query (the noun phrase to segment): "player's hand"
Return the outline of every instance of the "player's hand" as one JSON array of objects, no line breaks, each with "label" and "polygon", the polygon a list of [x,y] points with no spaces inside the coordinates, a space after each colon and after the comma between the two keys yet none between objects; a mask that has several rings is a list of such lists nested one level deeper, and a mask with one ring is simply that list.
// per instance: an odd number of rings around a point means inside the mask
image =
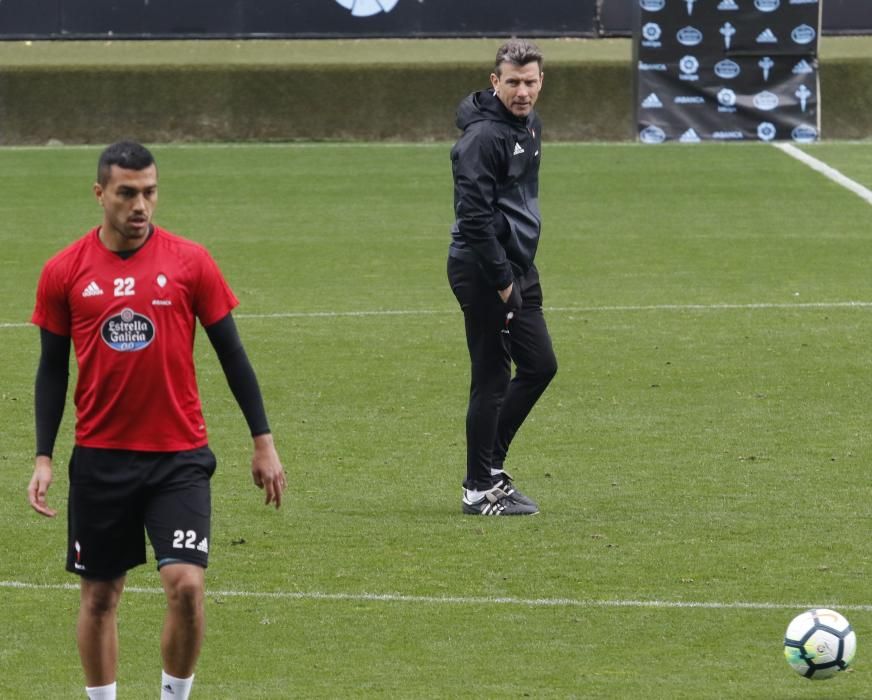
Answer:
[{"label": "player's hand", "polygon": [[277,510],[281,505],[282,495],[287,486],[286,475],[274,446],[272,434],[265,434],[254,437],[254,451],[251,468],[254,484],[265,491],[265,504],[274,503]]},{"label": "player's hand", "polygon": [[34,471],[28,487],[28,496],[31,507],[38,513],[47,517],[55,517],[58,512],[48,507],[46,497],[48,489],[52,482],[52,465],[51,458],[41,455],[36,458]]},{"label": "player's hand", "polygon": [[511,283],[506,288],[498,291],[501,300],[504,304],[508,303],[509,299],[511,298],[514,285],[515,284]]}]

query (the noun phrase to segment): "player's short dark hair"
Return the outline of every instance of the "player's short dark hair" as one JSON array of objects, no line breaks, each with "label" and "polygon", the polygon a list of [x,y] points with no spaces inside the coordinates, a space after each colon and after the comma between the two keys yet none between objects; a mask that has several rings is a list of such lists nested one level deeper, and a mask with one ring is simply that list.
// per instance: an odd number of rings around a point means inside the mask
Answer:
[{"label": "player's short dark hair", "polygon": [[503,62],[508,62],[516,66],[523,66],[535,61],[538,64],[540,73],[542,72],[544,60],[542,52],[536,44],[528,40],[513,38],[504,43],[498,50],[496,54],[494,73],[498,76],[501,74],[501,66]]},{"label": "player's short dark hair", "polygon": [[143,170],[155,163],[154,157],[150,151],[139,143],[131,141],[120,141],[110,145],[101,154],[98,162],[97,181],[101,186],[105,186],[110,177],[111,167],[115,165],[121,168],[131,170]]}]

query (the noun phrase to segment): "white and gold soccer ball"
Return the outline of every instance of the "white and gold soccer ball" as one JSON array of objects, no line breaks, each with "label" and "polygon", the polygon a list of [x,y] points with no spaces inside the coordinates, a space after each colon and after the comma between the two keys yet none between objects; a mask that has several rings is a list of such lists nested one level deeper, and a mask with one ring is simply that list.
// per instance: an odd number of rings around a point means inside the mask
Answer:
[{"label": "white and gold soccer ball", "polygon": [[795,671],[806,678],[814,680],[827,679],[846,669],[853,661],[856,650],[856,635],[847,619],[839,613],[829,609],[819,608],[808,610],[795,617],[788,626],[784,641],[784,653],[788,663]]}]

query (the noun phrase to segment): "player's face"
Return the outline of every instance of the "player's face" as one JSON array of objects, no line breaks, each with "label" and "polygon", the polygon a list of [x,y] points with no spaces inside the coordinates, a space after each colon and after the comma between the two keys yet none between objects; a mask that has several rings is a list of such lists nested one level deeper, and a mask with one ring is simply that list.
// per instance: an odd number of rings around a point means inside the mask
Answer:
[{"label": "player's face", "polygon": [[157,202],[157,167],[153,164],[142,170],[128,170],[115,165],[111,166],[109,178],[105,185],[94,184],[94,192],[104,211],[104,217],[101,235],[108,247],[115,250],[133,249],[142,244],[150,231],[150,225]]},{"label": "player's face", "polygon": [[544,75],[540,70],[536,61],[520,66],[515,65],[509,62],[503,62],[500,66],[500,74],[492,73],[490,77],[493,88],[497,97],[510,112],[519,117],[526,117],[532,110],[538,98],[542,85]]}]

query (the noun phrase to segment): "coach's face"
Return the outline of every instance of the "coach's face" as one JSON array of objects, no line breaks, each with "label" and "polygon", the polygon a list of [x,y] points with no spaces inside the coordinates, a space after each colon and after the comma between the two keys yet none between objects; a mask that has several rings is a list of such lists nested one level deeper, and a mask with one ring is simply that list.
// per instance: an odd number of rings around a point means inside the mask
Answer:
[{"label": "coach's face", "polygon": [[544,75],[540,70],[538,62],[533,62],[520,66],[504,61],[499,68],[499,73],[492,73],[490,77],[495,94],[505,107],[516,116],[525,117],[531,112],[538,98],[542,85]]},{"label": "coach's face", "polygon": [[157,202],[157,167],[153,164],[142,170],[128,170],[112,164],[107,182],[103,186],[99,182],[94,185],[94,192],[104,211],[104,217],[101,238],[108,248],[115,250],[133,249],[144,243],[149,231],[152,218]]}]

